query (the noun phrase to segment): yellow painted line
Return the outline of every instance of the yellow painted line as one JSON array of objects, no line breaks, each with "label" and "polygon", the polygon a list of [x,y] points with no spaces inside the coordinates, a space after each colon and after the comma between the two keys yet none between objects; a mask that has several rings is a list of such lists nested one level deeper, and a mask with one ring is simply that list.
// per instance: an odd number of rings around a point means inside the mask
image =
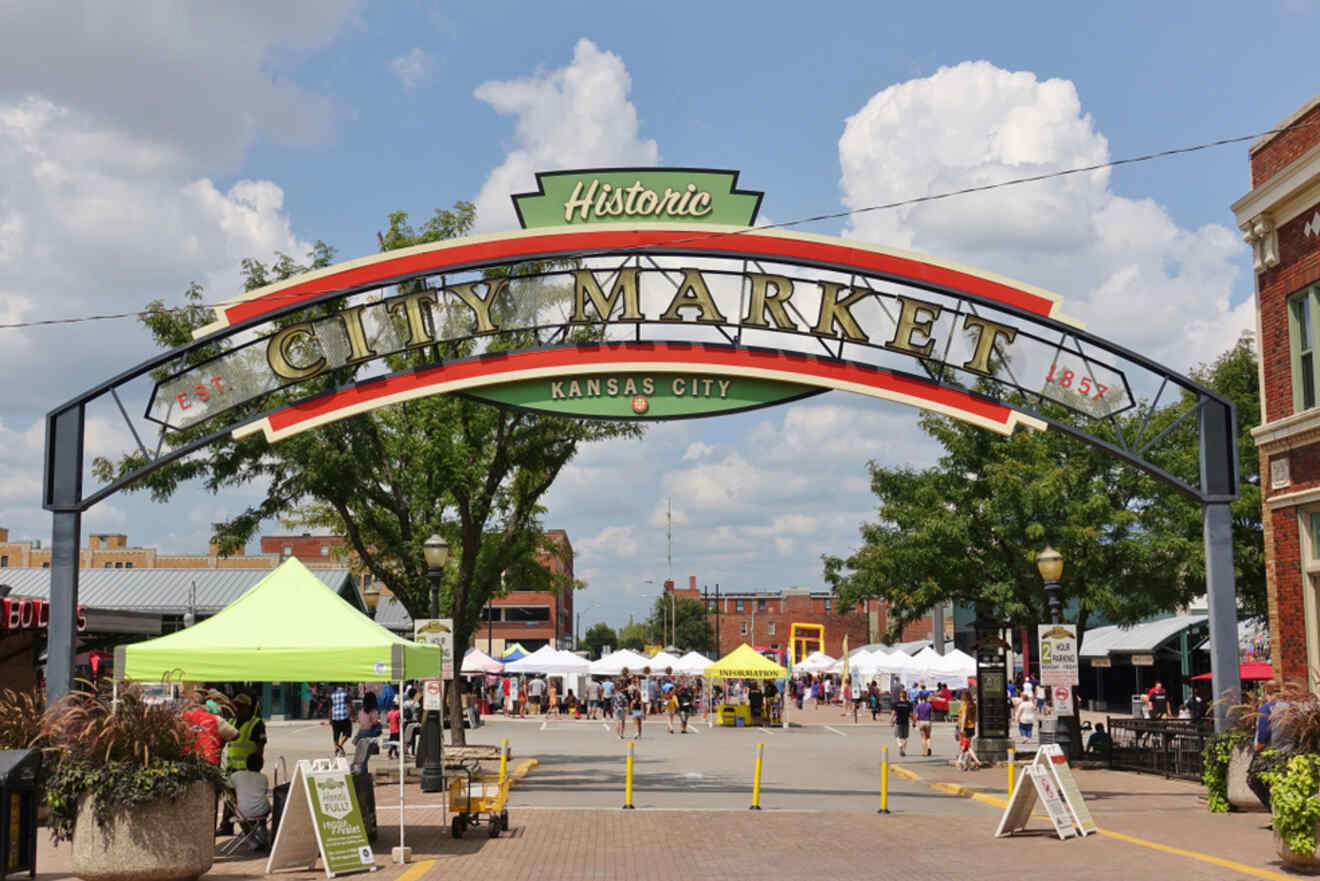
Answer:
[{"label": "yellow painted line", "polygon": [[425,860],[416,863],[396,879],[396,881],[416,881],[432,868],[436,865],[437,860]]},{"label": "yellow painted line", "polygon": [[[1203,862],[1269,881],[1296,881],[1296,876],[1259,868],[1200,852],[1181,849],[1098,827],[1097,833],[1106,837]],[[927,784],[932,789],[959,797],[971,799],[1003,809],[1008,806],[1008,800],[953,783],[932,782]],[[907,779],[922,779],[913,772],[905,770],[905,774],[912,775]],[[1041,815],[1034,815],[1035,819],[1049,819]]]},{"label": "yellow painted line", "polygon": [[920,776],[914,772],[902,766],[890,763],[890,773],[907,780],[912,781],[921,780]]},{"label": "yellow painted line", "polygon": [[1182,856],[1270,881],[1296,881],[1296,876],[1254,867],[1226,859],[1198,852],[1185,850],[1100,828],[1098,834],[1133,844],[1176,855]]}]

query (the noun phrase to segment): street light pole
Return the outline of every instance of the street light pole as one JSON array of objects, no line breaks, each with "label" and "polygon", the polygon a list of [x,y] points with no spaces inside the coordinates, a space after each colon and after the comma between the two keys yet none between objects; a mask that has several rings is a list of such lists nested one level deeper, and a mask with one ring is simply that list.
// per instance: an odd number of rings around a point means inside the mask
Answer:
[{"label": "street light pole", "polygon": [[[1043,581],[1052,625],[1060,624],[1062,617],[1061,590],[1060,580],[1064,565],[1062,556],[1051,547],[1047,546],[1037,557],[1037,567]],[[1071,753],[1073,746],[1080,746],[1080,737],[1077,744],[1073,742],[1071,719],[1056,714],[1056,742],[1067,743]],[[1074,694],[1074,714],[1078,712],[1079,708]],[[1046,687],[1042,681],[1042,687]]]},{"label": "street light pole", "polygon": [[[425,759],[419,786],[423,792],[439,792],[444,790],[444,778],[442,756],[442,735],[441,722],[443,715],[443,707],[440,711],[426,710],[423,734],[423,743]],[[448,543],[438,535],[433,535],[424,542],[424,552],[430,589],[430,612],[433,619],[439,617],[438,596],[449,551]],[[462,647],[456,647],[460,652]]]}]

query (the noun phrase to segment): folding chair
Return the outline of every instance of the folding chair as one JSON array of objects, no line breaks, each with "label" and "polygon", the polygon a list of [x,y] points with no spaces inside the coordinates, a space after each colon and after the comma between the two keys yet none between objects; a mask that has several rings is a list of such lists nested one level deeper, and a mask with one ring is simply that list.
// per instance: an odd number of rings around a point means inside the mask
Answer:
[{"label": "folding chair", "polygon": [[253,851],[261,850],[268,846],[268,837],[266,833],[266,825],[269,813],[258,817],[247,817],[239,811],[236,800],[227,796],[226,801],[228,802],[233,820],[239,827],[239,833],[233,836],[219,849],[219,853],[226,856],[235,853],[241,846]]}]

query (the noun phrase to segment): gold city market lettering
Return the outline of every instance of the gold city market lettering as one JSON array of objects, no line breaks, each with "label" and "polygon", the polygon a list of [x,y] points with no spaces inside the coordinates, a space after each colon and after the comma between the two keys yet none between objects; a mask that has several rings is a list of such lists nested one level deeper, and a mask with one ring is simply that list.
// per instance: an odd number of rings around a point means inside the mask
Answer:
[{"label": "gold city market lettering", "polygon": [[[550,382],[550,399],[554,400],[645,395],[649,396],[655,394],[656,385],[653,377],[647,376],[638,380],[632,377],[594,377]],[[680,376],[669,379],[669,386],[673,395],[678,398],[686,397],[727,399],[733,381],[714,378]]]},{"label": "gold city market lettering", "polygon": [[[330,368],[379,357],[367,345],[362,320],[362,306],[340,312],[334,324],[320,323],[320,332],[309,321],[289,326],[269,338],[266,349],[268,366],[280,378],[296,381],[309,379]],[[821,298],[816,320],[811,328],[800,327],[784,308],[794,294],[794,281],[784,276],[746,273],[751,289],[747,313],[739,318],[743,326],[798,331],[861,343],[871,342],[851,310],[876,292],[831,282],[815,282]],[[647,320],[640,308],[639,273],[636,267],[621,270],[608,296],[590,270],[574,271],[574,309],[569,323],[592,324],[603,321],[640,322]],[[922,358],[930,357],[936,343],[932,330],[944,307],[912,297],[895,297],[899,310],[895,334],[882,344],[888,349]],[[687,267],[668,306],[658,317],[659,322],[686,323],[690,314],[697,323],[728,324],[728,318],[719,310],[701,271]],[[437,304],[437,290],[404,295],[382,301],[389,313],[407,320],[407,349],[434,343],[429,309]],[[996,344],[1010,345],[1016,337],[1016,329],[978,316],[962,315],[962,328],[974,338],[972,355],[961,367],[984,376],[991,376],[989,359]],[[474,334],[490,334],[500,332],[491,315],[491,305],[507,286],[506,280],[446,286],[472,314]],[[340,336],[338,348],[347,355],[334,361],[314,345],[329,326]]]}]

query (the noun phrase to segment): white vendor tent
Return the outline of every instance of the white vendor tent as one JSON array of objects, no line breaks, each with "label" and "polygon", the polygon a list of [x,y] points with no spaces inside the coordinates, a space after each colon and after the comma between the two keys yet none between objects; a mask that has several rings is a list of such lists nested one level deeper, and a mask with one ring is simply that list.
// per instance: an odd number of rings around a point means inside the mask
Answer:
[{"label": "white vendor tent", "polygon": [[619,676],[623,669],[628,669],[630,673],[640,673],[643,667],[651,665],[650,659],[644,656],[627,649],[621,649],[589,664],[589,671],[591,675]]},{"label": "white vendor tent", "polygon": [[674,672],[678,672],[678,668],[681,658],[664,651],[660,651],[649,661],[649,665],[652,669],[652,674],[662,674],[667,667],[673,668]]},{"label": "white vendor tent", "polygon": [[838,662],[834,658],[819,651],[814,651],[801,661],[793,665],[793,671],[798,672],[818,674],[829,672]]},{"label": "white vendor tent", "polygon": [[587,675],[590,664],[584,659],[570,652],[557,650],[547,644],[521,659],[505,664],[504,669],[505,673],[524,674],[571,675]]},{"label": "white vendor tent", "polygon": [[711,665],[712,660],[696,651],[690,651],[681,657],[675,667],[675,671],[685,675],[703,675],[706,668]]},{"label": "white vendor tent", "polygon": [[478,649],[474,648],[468,650],[463,659],[460,671],[461,675],[499,674],[503,670],[505,665],[501,662],[494,659]]}]

